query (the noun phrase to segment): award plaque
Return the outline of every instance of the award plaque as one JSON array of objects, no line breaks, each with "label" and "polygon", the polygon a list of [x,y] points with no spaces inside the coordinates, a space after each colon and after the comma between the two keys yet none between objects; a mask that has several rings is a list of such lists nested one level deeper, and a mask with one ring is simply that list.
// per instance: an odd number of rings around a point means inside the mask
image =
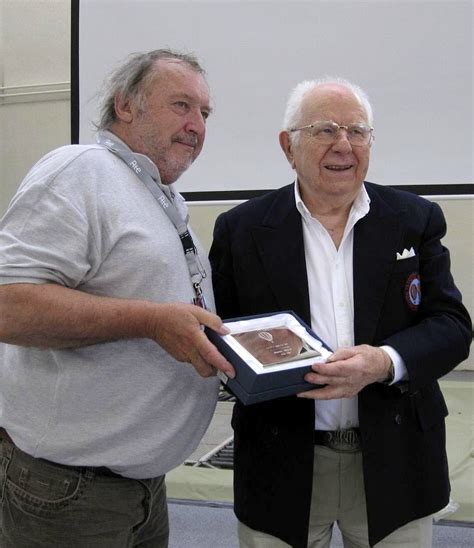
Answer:
[{"label": "award plaque", "polygon": [[314,363],[324,363],[332,353],[331,349],[292,311],[272,313],[229,319],[224,322],[229,331],[227,335],[221,335],[208,328],[204,329],[208,337],[233,366],[236,374],[234,378],[229,378],[220,371],[216,373],[228,388],[245,405],[261,402],[318,388],[319,386],[305,380],[305,375],[312,370]]},{"label": "award plaque", "polygon": [[301,337],[286,327],[278,327],[262,330],[256,330],[235,334],[234,338],[264,366],[275,365],[322,355],[319,351],[311,348],[307,342],[303,341]]}]

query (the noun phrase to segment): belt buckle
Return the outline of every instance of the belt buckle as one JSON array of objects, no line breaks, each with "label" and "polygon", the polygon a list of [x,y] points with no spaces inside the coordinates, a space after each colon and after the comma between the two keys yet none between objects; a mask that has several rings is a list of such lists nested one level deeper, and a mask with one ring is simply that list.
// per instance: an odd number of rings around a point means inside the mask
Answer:
[{"label": "belt buckle", "polygon": [[361,449],[359,432],[355,429],[346,429],[348,430],[328,431],[325,435],[325,445],[332,450],[339,452],[355,452]]}]

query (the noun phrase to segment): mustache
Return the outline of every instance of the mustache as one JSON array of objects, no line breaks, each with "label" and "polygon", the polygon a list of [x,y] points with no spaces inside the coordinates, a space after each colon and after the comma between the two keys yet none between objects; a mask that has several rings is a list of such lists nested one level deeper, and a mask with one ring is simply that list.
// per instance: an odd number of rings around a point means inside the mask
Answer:
[{"label": "mustache", "polygon": [[178,136],[174,138],[173,137],[173,142],[177,142],[194,148],[197,146],[198,142],[198,137],[195,135],[187,135],[185,136]]}]

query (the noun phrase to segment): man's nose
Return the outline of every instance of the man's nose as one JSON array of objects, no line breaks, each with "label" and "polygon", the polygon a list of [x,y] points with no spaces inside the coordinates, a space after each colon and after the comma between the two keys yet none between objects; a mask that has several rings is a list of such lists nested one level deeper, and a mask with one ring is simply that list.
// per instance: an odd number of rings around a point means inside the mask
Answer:
[{"label": "man's nose", "polygon": [[332,148],[337,151],[343,152],[352,151],[352,145],[348,139],[347,130],[344,128],[339,128],[336,138],[335,142],[333,143]]},{"label": "man's nose", "polygon": [[185,127],[186,131],[190,131],[200,136],[204,134],[206,129],[206,122],[204,116],[200,110],[193,111],[189,113],[189,117]]}]

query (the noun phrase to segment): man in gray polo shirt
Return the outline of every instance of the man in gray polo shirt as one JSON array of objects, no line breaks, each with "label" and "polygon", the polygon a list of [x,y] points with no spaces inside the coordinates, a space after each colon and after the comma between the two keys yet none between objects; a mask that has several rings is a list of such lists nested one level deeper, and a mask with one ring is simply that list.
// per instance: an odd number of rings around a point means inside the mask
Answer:
[{"label": "man in gray polo shirt", "polygon": [[63,147],[44,156],[26,176],[0,225],[0,478],[1,484],[0,543],[1,547],[29,548],[34,546],[89,547],[164,547],[169,543],[164,473],[183,462],[196,447],[211,420],[218,391],[217,369],[233,376],[232,367],[205,337],[202,325],[226,332],[215,313],[207,258],[187,225],[186,205],[172,185],[200,153],[204,141],[206,119],[210,112],[209,91],[202,69],[193,56],[162,50],[130,56],[107,80],[102,106],[97,145]]}]

